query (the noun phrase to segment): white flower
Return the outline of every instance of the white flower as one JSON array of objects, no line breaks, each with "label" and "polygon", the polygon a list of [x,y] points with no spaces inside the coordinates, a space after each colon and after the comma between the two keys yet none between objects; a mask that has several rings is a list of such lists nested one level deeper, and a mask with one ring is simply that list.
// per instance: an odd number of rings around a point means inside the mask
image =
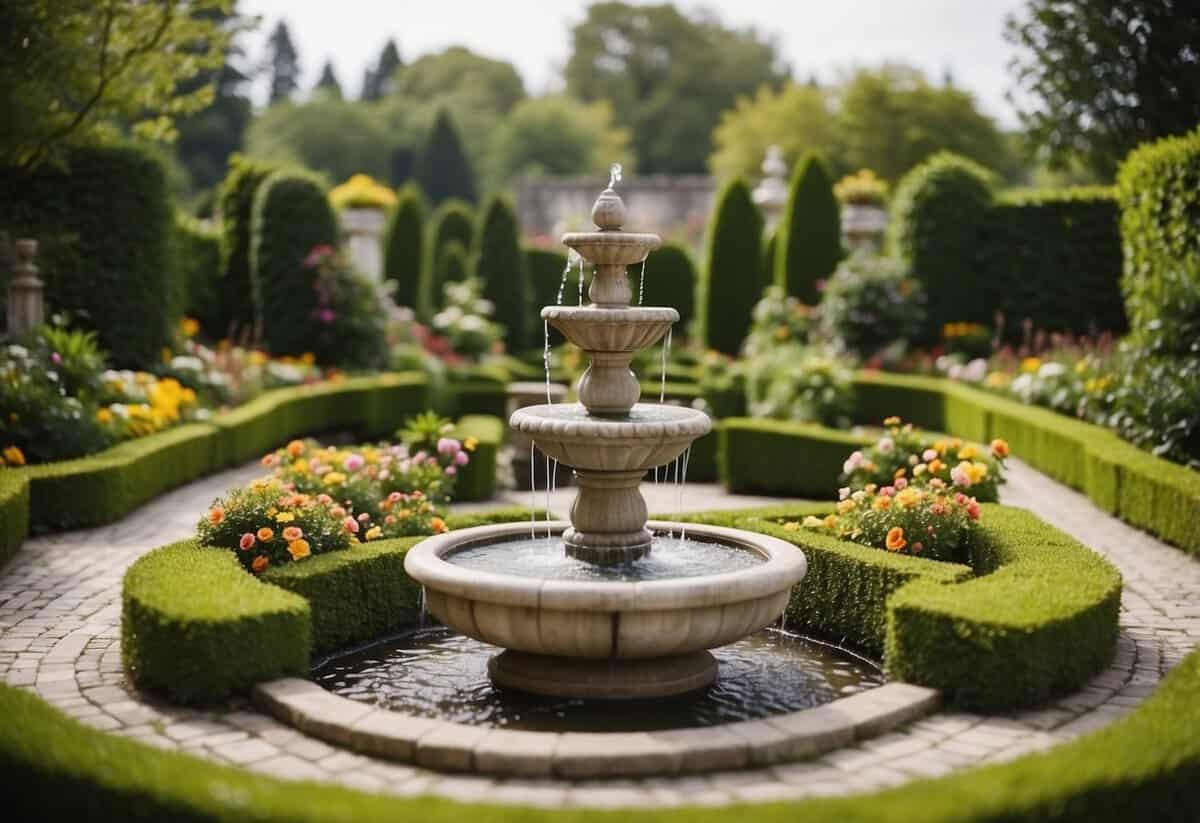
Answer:
[{"label": "white flower", "polygon": [[881,453],[885,454],[889,454],[894,451],[895,445],[894,440],[890,437],[883,437],[878,442],[876,446]]}]

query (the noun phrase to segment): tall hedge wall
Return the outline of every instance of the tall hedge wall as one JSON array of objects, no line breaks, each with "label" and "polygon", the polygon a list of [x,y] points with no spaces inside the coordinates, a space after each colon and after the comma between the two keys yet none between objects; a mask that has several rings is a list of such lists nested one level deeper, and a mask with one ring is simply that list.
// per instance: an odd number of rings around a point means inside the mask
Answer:
[{"label": "tall hedge wall", "polygon": [[475,215],[470,205],[460,200],[449,200],[435,209],[429,221],[429,231],[424,262],[417,300],[418,313],[427,321],[441,302],[443,283],[437,278],[436,265],[443,247],[452,241],[457,241],[466,249],[472,248],[475,232]]},{"label": "tall hedge wall", "polygon": [[[645,273],[643,305],[674,307],[679,313],[680,319],[675,328],[676,337],[686,333],[695,314],[697,279],[695,266],[686,247],[676,243],[667,243],[649,256]],[[642,271],[640,265],[630,269],[635,298],[638,293]]]},{"label": "tall hedge wall", "polygon": [[423,194],[415,184],[408,184],[401,189],[397,202],[388,219],[383,240],[384,276],[396,284],[394,299],[398,305],[417,308],[422,266],[424,262],[424,235],[427,210]]},{"label": "tall hedge wall", "polygon": [[273,174],[262,183],[256,195],[252,216],[251,262],[253,275],[261,289],[263,337],[272,353],[278,355],[296,355],[312,349],[309,333],[317,297],[313,288],[314,272],[304,266],[304,259],[316,245],[336,245],[338,234],[338,224],[320,180],[308,174],[294,171],[281,171]]},{"label": "tall hedge wall", "polygon": [[185,214],[178,214],[175,220],[172,245],[180,310],[185,314],[198,320],[205,334],[214,339],[222,337],[228,332],[228,320],[224,314],[220,278],[220,232],[207,226]]},{"label": "tall hedge wall", "polygon": [[251,225],[256,192],[263,181],[277,169],[274,165],[235,154],[230,161],[230,170],[218,191],[218,207],[222,217],[221,258],[221,278],[222,314],[229,326],[228,332],[239,334],[246,329],[256,329],[261,317],[261,295],[259,285],[252,275],[251,262],[252,229]]},{"label": "tall hedge wall", "polygon": [[524,255],[520,246],[520,230],[513,207],[503,197],[493,197],[483,212],[473,253],[474,272],[483,282],[483,295],[495,304],[495,319],[505,326],[505,341],[508,352],[522,351],[529,341],[531,333],[531,297]]},{"label": "tall hedge wall", "polygon": [[833,190],[832,178],[825,164],[817,154],[809,152],[801,160],[794,172],[785,209],[778,231],[777,248],[772,251],[775,261],[775,282],[792,295],[809,304],[815,304],[819,298],[817,283],[831,276],[841,257],[840,212]]},{"label": "tall hedge wall", "polygon": [[38,264],[44,284],[48,309],[73,313],[75,325],[96,329],[101,345],[110,352],[115,364],[125,366],[148,365],[157,361],[177,317],[171,316],[176,290],[171,284],[174,271],[171,246],[173,216],[163,164],[144,149],[131,145],[75,148],[66,154],[66,167],[43,166],[32,172],[0,168],[0,229],[8,232],[11,238],[30,237],[39,240]]},{"label": "tall hedge wall", "polygon": [[709,238],[708,255],[700,286],[697,328],[700,338],[707,347],[736,356],[750,328],[752,311],[763,290],[761,255],[763,220],[744,181],[737,179],[728,183],[719,193]]},{"label": "tall hedge wall", "polygon": [[924,283],[927,297],[927,338],[938,339],[944,323],[964,321],[993,325],[997,311],[1003,314],[1007,336],[1016,337],[1027,318],[1039,329],[1083,333],[1099,330],[1122,332],[1126,326],[1120,283],[1121,252],[1117,204],[1111,189],[1091,188],[997,196],[991,174],[970,160],[941,152],[902,178],[893,201],[890,237],[892,250],[912,264],[914,275]]},{"label": "tall hedge wall", "polygon": [[[544,327],[539,315],[542,307],[556,304],[560,285],[567,262],[567,255],[554,249],[524,248],[525,262],[532,298],[531,313],[530,347],[534,349],[542,348],[544,340]],[[550,329],[551,345],[557,345],[563,341],[561,334],[554,329]],[[564,289],[564,302],[566,299],[566,289]],[[577,270],[572,273],[577,277]]]}]

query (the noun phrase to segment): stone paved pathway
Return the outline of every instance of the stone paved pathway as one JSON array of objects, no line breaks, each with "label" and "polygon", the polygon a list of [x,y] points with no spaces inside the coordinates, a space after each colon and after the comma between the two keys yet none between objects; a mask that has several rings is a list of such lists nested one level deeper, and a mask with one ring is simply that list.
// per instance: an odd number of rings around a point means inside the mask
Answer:
[{"label": "stone paved pathway", "polygon": [[[1013,461],[1004,502],[1027,507],[1111,559],[1125,577],[1120,644],[1113,665],[1080,692],[1039,709],[999,718],[944,712],[889,734],[808,762],[766,769],[671,779],[570,782],[509,780],[445,775],[348,753],[301,735],[239,701],[206,710],[176,708],[131,690],[123,677],[119,651],[120,581],[127,566],[144,551],[191,534],[196,520],[218,493],[259,473],[256,465],[222,473],[174,491],[109,527],[31,539],[0,576],[0,678],[33,691],[94,728],[285,778],[333,781],[355,787],[406,794],[434,793],[462,799],[542,805],[631,806],[732,803],[865,791],[1043,749],[1101,727],[1127,713],[1151,693],[1165,672],[1200,642],[1200,563],[1097,510],[1086,498]],[[729,496],[712,486],[691,486],[684,503],[689,510],[756,505],[761,500]],[[673,496],[650,485],[651,508],[673,510]],[[572,492],[564,490],[553,503],[559,509]]]}]

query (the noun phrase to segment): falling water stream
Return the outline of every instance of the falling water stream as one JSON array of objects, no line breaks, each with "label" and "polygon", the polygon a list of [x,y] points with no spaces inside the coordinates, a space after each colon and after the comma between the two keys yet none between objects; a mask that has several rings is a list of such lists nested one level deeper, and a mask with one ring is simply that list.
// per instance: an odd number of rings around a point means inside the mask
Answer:
[{"label": "falling water stream", "polygon": [[642,261],[639,284],[638,306],[643,305],[645,279],[646,259]]}]

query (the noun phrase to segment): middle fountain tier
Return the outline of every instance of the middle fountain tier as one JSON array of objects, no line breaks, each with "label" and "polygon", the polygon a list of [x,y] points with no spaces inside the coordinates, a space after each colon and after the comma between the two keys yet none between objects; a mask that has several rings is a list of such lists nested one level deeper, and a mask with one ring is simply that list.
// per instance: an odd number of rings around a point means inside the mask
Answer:
[{"label": "middle fountain tier", "polygon": [[757,533],[699,525],[684,524],[647,522],[647,507],[639,487],[647,471],[677,459],[713,426],[704,411],[639,401],[641,386],[629,366],[635,354],[659,341],[679,318],[674,308],[632,306],[627,267],[643,262],[660,244],[658,235],[623,232],[626,208],[610,182],[591,210],[598,231],[564,235],[563,242],[596,268],[589,288],[590,306],[546,306],[541,316],[586,353],[590,365],[578,384],[579,402],[524,407],[511,415],[510,426],[529,437],[548,457],[575,469],[578,492],[570,511],[570,523],[508,524],[452,532],[422,541],[406,555],[405,570],[424,586],[428,609],[447,625],[475,639],[508,649],[491,660],[490,675],[498,685],[559,697],[618,699],[672,695],[706,686],[717,677],[716,661],[707,650],[739,640],[777,621],[807,569],[803,552],[788,542]]}]

